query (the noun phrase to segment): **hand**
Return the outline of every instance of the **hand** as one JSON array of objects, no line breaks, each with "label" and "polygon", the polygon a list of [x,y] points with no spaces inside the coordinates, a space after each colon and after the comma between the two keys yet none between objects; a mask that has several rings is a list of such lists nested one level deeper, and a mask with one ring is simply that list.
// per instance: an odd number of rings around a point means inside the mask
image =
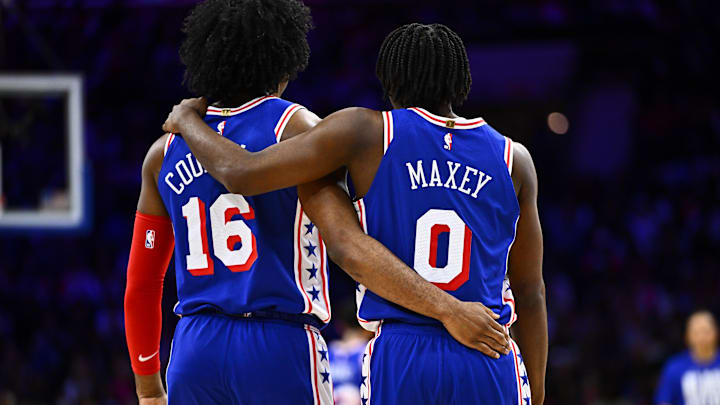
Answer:
[{"label": "hand", "polygon": [[499,316],[479,302],[464,302],[458,300],[442,320],[443,325],[454,338],[465,346],[475,349],[493,358],[499,358],[501,354],[508,354],[510,350],[510,338],[505,330],[496,320]]},{"label": "hand", "polygon": [[167,405],[167,397],[168,396],[164,395],[160,397],[151,397],[139,398],[139,405]]},{"label": "hand", "polygon": [[203,97],[182,100],[180,104],[175,105],[163,125],[163,130],[168,133],[182,133],[183,124],[185,123],[187,119],[194,117],[204,117],[207,110],[207,100]]}]

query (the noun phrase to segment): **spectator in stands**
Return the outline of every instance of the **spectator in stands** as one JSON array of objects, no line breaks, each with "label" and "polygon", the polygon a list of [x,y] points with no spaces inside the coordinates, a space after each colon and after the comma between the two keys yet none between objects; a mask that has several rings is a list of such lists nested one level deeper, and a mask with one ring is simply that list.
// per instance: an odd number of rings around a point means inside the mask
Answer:
[{"label": "spectator in stands", "polygon": [[655,403],[659,405],[711,405],[720,404],[720,356],[718,356],[718,327],[715,319],[709,311],[703,310],[692,313],[687,322],[686,333],[686,341],[689,350],[672,357],[667,363],[663,371],[656,394]]}]

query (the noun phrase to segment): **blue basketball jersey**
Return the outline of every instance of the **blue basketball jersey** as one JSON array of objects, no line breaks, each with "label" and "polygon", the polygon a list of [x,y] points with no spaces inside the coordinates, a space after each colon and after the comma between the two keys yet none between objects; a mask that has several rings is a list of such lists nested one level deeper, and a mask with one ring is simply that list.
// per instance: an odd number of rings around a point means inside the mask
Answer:
[{"label": "blue basketball jersey", "polygon": [[[179,302],[174,309],[177,314],[182,315],[208,310],[231,314],[240,314],[257,311],[272,311],[293,314],[313,314],[322,322],[328,322],[331,314],[328,293],[328,275],[325,248],[318,230],[303,212],[294,187],[251,197],[231,193],[205,170],[191,152],[181,136],[170,135],[165,147],[165,155],[158,181],[159,190],[174,227],[176,275]],[[208,108],[205,121],[211,128],[251,152],[259,151],[280,141],[283,131],[292,115],[303,107],[276,97],[261,97],[233,109]]]},{"label": "blue basketball jersey", "polygon": [[[502,316],[497,322],[509,326],[514,320],[514,302],[506,276],[509,251],[514,240],[519,208],[511,177],[512,163],[512,141],[498,133],[481,119],[468,120],[461,118],[451,119],[434,115],[420,108],[383,112],[385,153],[371,186],[366,195],[355,203],[362,225],[367,233],[382,243],[424,278],[463,301],[479,301]],[[437,322],[386,301],[359,284],[357,294],[359,322],[366,329],[375,330],[379,320],[391,320],[417,324]]]}]

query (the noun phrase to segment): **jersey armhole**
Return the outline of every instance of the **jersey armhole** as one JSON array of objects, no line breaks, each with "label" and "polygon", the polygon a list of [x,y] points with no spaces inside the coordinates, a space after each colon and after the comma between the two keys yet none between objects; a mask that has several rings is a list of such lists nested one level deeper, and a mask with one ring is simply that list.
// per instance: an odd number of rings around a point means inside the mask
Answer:
[{"label": "jersey armhole", "polygon": [[512,175],[513,162],[514,158],[513,142],[509,137],[505,137],[505,145],[504,149],[503,158],[510,175]]},{"label": "jersey armhole", "polygon": [[171,133],[170,133],[167,140],[166,140],[163,151],[163,158],[166,156],[170,147],[170,146],[175,138],[175,134]]},{"label": "jersey armhole", "polygon": [[279,119],[274,129],[275,139],[276,137],[276,143],[278,143],[282,140],[282,136],[286,127],[290,121],[293,115],[298,111],[305,108],[301,105],[297,104],[292,104],[287,107]]},{"label": "jersey armhole", "polygon": [[393,120],[392,111],[382,111],[383,121],[383,152],[385,156],[389,147],[393,140],[394,134],[394,124]]}]

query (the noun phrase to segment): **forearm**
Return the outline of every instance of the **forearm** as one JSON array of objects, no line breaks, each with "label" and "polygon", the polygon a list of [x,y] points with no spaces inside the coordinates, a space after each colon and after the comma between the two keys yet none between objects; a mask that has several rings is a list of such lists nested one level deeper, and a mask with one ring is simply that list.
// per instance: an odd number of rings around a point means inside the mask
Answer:
[{"label": "forearm", "polygon": [[393,254],[384,246],[376,240],[364,234],[359,233],[337,243],[338,248],[328,248],[331,258],[352,277],[374,293],[387,300],[422,315],[442,321],[452,313],[454,305],[458,302],[455,298],[424,279]]},{"label": "forearm", "polygon": [[230,191],[242,193],[241,181],[244,177],[243,173],[250,163],[250,158],[252,154],[234,142],[216,133],[197,115],[193,114],[188,116],[183,122],[181,134],[193,154],[210,174],[214,178],[220,182]]},{"label": "forearm", "polygon": [[139,398],[159,398],[166,395],[161,379],[160,372],[149,375],[141,375],[135,374],[136,393]]},{"label": "forearm", "polygon": [[516,305],[516,310],[518,318],[512,329],[513,336],[520,348],[528,374],[532,395],[532,401],[534,405],[542,404],[544,400],[545,386],[545,379],[548,350],[548,336],[546,303],[544,285],[530,293],[515,295]]}]

